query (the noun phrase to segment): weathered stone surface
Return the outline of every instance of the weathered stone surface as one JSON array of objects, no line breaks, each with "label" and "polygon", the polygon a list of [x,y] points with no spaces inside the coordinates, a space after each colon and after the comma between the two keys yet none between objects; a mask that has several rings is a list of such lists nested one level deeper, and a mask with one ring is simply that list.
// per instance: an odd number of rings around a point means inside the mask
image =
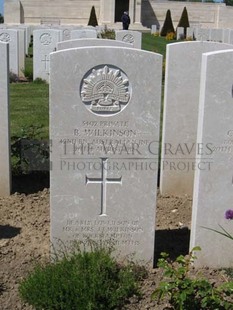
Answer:
[{"label": "weathered stone surface", "polygon": [[[209,171],[198,169],[195,174],[192,222],[190,249],[194,246],[200,246],[202,250],[197,254],[198,258],[196,262],[197,267],[206,266],[217,268],[228,267],[232,267],[233,259],[233,253],[232,240],[217,233],[203,228],[205,227],[223,232],[221,226],[232,235],[232,222],[224,218],[226,210],[230,209],[233,210],[232,204],[233,198],[233,128],[232,124],[233,114],[233,100],[232,96],[233,74],[233,50],[208,53],[204,54],[202,58],[201,86],[198,125],[197,142],[202,145],[207,147],[213,152],[209,155],[210,167]],[[197,165],[206,162],[206,153],[197,154]]]},{"label": "weathered stone surface", "polygon": [[50,131],[53,148],[51,155],[52,166],[51,177],[51,240],[57,249],[59,240],[66,243],[73,240],[83,240],[87,237],[96,241],[105,241],[114,240],[117,252],[122,257],[131,254],[134,260],[152,261],[154,249],[154,230],[157,178],[157,166],[160,114],[162,57],[161,55],[129,48],[107,47],[80,48],[60,51],[51,54],[50,105]]},{"label": "weathered stone surface", "polygon": [[40,78],[48,82],[49,82],[49,71],[50,53],[56,50],[56,45],[61,39],[62,34],[61,30],[45,29],[41,29],[39,30],[34,30],[33,33],[34,40],[33,47],[33,79]]},{"label": "weathered stone surface", "polygon": [[[201,61],[202,53],[212,51],[232,48],[232,45],[214,42],[181,42],[167,45],[167,51],[165,84],[164,107],[163,121],[161,174],[160,179],[160,189],[162,194],[184,195],[185,194],[192,195],[193,187],[194,172],[197,168],[195,164],[196,141],[200,84],[201,72]],[[205,169],[208,169],[208,163],[206,163]]]},{"label": "weathered stone surface", "polygon": [[21,75],[20,67],[20,63],[22,64],[21,60],[20,62],[20,56],[18,55],[21,55],[20,48],[19,46],[21,46],[20,39],[19,37],[20,33],[18,30],[6,29],[0,29],[0,42],[4,42],[9,43],[9,61],[10,71],[18,76]]},{"label": "weathered stone surface", "polygon": [[57,43],[57,50],[67,49],[72,48],[90,46],[113,46],[132,47],[132,44],[124,42],[114,40],[102,39],[94,39],[88,38],[90,39],[81,39],[71,40],[60,42]]},{"label": "weathered stone surface", "polygon": [[133,44],[134,48],[141,49],[141,46],[142,36],[141,32],[137,31],[119,30],[117,31],[116,32],[116,40],[125,42]]},{"label": "weathered stone surface", "polygon": [[11,189],[11,180],[10,157],[10,140],[9,117],[9,44],[0,42],[0,56],[1,54],[0,61],[0,99],[1,97],[0,104],[0,195],[5,196],[10,195]]},{"label": "weathered stone surface", "polygon": [[79,29],[81,30],[77,29],[79,30],[71,30],[70,37],[72,39],[91,38],[97,38],[97,31],[94,29]]}]

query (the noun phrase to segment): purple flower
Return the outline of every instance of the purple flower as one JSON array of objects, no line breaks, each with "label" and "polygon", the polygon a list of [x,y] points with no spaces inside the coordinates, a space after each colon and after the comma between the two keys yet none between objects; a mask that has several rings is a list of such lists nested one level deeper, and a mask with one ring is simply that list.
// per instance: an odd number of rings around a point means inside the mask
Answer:
[{"label": "purple flower", "polygon": [[230,209],[226,211],[225,214],[225,218],[231,220],[233,219],[233,210],[231,209]]}]

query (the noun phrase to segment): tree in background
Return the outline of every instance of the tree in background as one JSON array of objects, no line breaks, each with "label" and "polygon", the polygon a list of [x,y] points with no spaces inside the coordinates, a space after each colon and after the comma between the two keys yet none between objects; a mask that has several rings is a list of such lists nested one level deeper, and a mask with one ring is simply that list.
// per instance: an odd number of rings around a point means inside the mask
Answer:
[{"label": "tree in background", "polygon": [[93,5],[92,7],[89,20],[88,25],[93,26],[93,27],[98,26],[98,23],[95,11],[95,7]]},{"label": "tree in background", "polygon": [[226,5],[229,6],[233,6],[233,0],[225,0]]},{"label": "tree in background", "polygon": [[4,23],[4,16],[2,16],[1,12],[0,14],[0,23]]},{"label": "tree in background", "polygon": [[181,17],[177,26],[177,28],[179,27],[183,27],[184,29],[184,38],[186,38],[187,28],[191,26],[189,24],[188,13],[186,7],[184,7]]},{"label": "tree in background", "polygon": [[160,33],[160,36],[165,36],[169,33],[175,33],[174,26],[173,28],[173,23],[171,18],[171,14],[170,10],[167,10],[167,11],[164,23],[162,29]]}]

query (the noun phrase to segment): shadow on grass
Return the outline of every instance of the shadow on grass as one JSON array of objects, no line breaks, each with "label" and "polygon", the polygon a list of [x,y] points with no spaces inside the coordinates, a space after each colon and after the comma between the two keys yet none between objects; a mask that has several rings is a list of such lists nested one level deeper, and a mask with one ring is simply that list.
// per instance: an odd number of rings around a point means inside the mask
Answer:
[{"label": "shadow on grass", "polygon": [[174,260],[180,255],[186,255],[189,253],[189,249],[190,231],[188,228],[180,228],[182,229],[166,230],[157,230],[155,233],[155,243],[154,262],[154,266],[156,266],[161,252],[165,252],[169,254],[169,259],[170,257],[173,261]]},{"label": "shadow on grass", "polygon": [[17,193],[24,194],[32,194],[41,191],[45,188],[49,188],[49,172],[46,172],[42,171],[44,172],[39,172],[28,174],[16,176],[13,175],[12,180],[12,193],[19,192]]}]

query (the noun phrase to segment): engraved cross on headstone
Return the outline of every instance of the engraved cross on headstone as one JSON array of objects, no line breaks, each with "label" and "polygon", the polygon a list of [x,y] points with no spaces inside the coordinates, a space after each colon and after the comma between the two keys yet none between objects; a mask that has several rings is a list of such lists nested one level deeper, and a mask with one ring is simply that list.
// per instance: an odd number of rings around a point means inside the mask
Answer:
[{"label": "engraved cross on headstone", "polygon": [[106,211],[107,213],[107,207],[106,203],[107,197],[107,184],[122,184],[122,177],[116,178],[108,178],[107,175],[106,165],[108,158],[101,158],[101,177],[99,178],[88,178],[86,175],[86,185],[90,183],[94,183],[101,184],[101,211],[100,216],[107,216]]},{"label": "engraved cross on headstone", "polygon": [[[48,71],[48,67],[50,67],[48,65],[50,60],[49,59],[48,55],[45,55],[44,59],[40,60],[45,63],[45,70]],[[47,59],[47,57],[48,57],[48,58]]]}]

